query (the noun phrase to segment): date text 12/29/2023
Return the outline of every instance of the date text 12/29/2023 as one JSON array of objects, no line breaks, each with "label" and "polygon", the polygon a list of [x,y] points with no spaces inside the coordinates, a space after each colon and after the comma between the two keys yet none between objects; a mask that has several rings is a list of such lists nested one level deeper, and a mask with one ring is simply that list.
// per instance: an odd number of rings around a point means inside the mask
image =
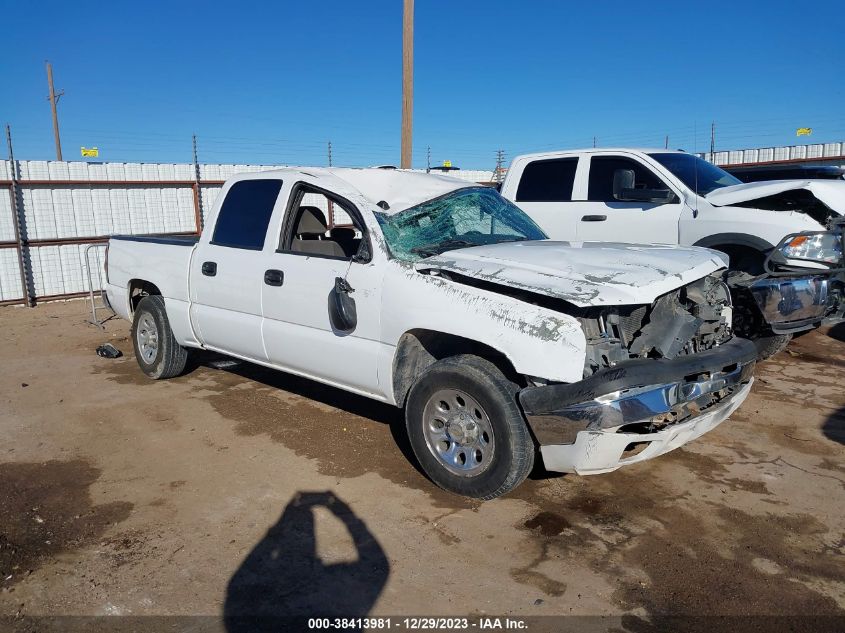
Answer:
[{"label": "date text 12/29/2023", "polygon": [[502,617],[405,617],[401,618],[379,617],[357,618],[308,618],[308,630],[415,630],[436,631],[459,630],[524,630],[528,628],[526,621],[520,618]]}]

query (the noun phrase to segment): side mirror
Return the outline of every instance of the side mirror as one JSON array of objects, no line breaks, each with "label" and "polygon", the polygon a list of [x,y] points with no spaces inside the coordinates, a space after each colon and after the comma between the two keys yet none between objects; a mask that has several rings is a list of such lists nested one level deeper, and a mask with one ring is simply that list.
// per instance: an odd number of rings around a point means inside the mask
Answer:
[{"label": "side mirror", "polygon": [[624,193],[634,189],[635,185],[635,172],[630,169],[615,169],[613,177],[613,197],[617,200],[624,200]]},{"label": "side mirror", "polygon": [[354,330],[357,324],[357,312],[355,300],[350,295],[354,290],[345,279],[336,276],[334,288],[329,295],[328,308],[331,324],[334,329],[343,333],[348,333]]},{"label": "side mirror", "polygon": [[627,169],[618,169],[614,171],[613,182],[613,196],[615,200],[621,201],[642,202],[660,204],[666,204],[674,202],[676,198],[675,194],[669,189],[641,189],[635,188],[635,175],[633,170]]},{"label": "side mirror", "polygon": [[367,263],[371,260],[372,256],[370,251],[370,247],[369,242],[366,236],[364,236],[360,243],[358,250],[352,258],[352,261],[356,263]]}]

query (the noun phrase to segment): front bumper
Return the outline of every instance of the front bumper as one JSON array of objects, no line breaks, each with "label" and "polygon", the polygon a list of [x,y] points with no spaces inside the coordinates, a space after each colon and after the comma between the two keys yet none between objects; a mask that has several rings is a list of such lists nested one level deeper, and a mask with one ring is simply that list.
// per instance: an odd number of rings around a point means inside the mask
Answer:
[{"label": "front bumper", "polygon": [[749,289],[764,318],[775,333],[782,334],[799,331],[817,326],[826,316],[839,311],[841,299],[840,293],[835,291],[836,280],[821,276],[793,278],[769,277],[755,280]]},{"label": "front bumper", "polygon": [[531,387],[520,392],[520,401],[531,429],[541,448],[547,470],[585,474],[607,472],[628,464],[651,458],[678,447],[708,431],[728,417],[744,400],[750,388],[757,353],[754,345],[743,339],[735,338],[721,346],[701,353],[671,359],[641,359],[629,361],[601,371],[578,383]]}]

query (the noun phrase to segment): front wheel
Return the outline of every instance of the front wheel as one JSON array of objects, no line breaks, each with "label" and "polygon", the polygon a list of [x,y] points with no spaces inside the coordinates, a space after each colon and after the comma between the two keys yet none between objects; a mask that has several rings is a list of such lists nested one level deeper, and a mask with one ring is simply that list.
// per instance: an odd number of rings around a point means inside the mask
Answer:
[{"label": "front wheel", "polygon": [[768,335],[764,335],[751,339],[757,349],[758,356],[758,360],[765,360],[785,350],[792,338],[793,334],[776,334],[772,333]]},{"label": "front wheel", "polygon": [[188,358],[188,351],[176,341],[168,320],[163,297],[156,295],[145,296],[139,303],[134,314],[132,329],[132,337],[136,360],[144,373],[152,379],[164,379],[177,376],[183,372]]},{"label": "front wheel", "polygon": [[522,483],[533,467],[535,447],[516,400],[516,386],[492,363],[477,356],[460,355],[436,362],[424,372],[411,389],[406,406],[406,427],[412,448],[425,473],[441,488],[460,495],[482,499],[491,499],[507,493]]}]

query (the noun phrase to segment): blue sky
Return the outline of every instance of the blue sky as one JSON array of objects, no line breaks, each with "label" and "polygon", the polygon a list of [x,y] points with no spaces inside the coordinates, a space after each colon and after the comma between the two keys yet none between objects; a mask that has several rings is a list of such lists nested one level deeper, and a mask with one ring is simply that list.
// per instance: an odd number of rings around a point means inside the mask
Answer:
[{"label": "blue sky", "polygon": [[[661,145],[668,133],[671,147],[708,150],[710,122],[717,122],[717,149],[796,143],[795,128],[813,127],[812,142],[845,141],[845,14],[828,3],[766,2],[509,2],[496,0],[439,2],[416,0],[414,165],[424,168],[429,145],[434,164],[448,158],[463,168],[492,168],[499,147],[510,157],[525,151],[593,145]],[[326,164],[326,142],[332,141],[335,165],[398,163],[401,104],[401,0],[280,2],[2,2],[4,53],[1,58],[0,121],[11,123],[17,158],[53,159],[54,151],[44,60],[53,62],[56,85],[67,93],[58,103],[65,158],[79,159],[79,146],[99,146],[102,160],[189,161],[192,132],[198,135],[200,161],[218,162]]]}]

